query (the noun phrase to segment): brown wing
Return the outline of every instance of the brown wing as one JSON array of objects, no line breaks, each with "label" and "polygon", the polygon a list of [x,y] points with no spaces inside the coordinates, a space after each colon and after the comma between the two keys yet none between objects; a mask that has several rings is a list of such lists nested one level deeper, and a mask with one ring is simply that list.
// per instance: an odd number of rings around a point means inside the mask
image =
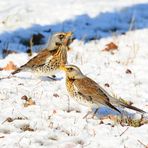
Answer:
[{"label": "brown wing", "polygon": [[22,66],[25,67],[37,67],[43,65],[48,57],[52,55],[51,54],[49,50],[45,49],[41,51],[36,55],[36,56],[31,59],[24,65]]},{"label": "brown wing", "polygon": [[108,94],[106,94],[96,82],[91,79],[87,77],[83,77],[85,78],[75,80],[74,83],[74,84],[77,88],[78,89],[78,93],[79,93],[85,97],[87,98],[85,99],[90,98],[91,98],[93,103],[100,104],[107,106],[115,110],[120,113],[121,113],[118,109],[111,104],[108,97]]},{"label": "brown wing", "polygon": [[99,103],[104,104],[104,103],[109,101],[108,97],[107,96],[99,87],[100,87],[96,82],[91,79],[87,77],[84,78],[75,80],[74,83],[74,84],[78,89],[79,93],[83,94],[85,97],[91,97],[95,103]]}]

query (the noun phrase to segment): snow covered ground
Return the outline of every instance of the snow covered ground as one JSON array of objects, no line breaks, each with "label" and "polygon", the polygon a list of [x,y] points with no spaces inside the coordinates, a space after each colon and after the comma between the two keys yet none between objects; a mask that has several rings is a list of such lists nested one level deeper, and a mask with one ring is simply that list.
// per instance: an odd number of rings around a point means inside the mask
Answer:
[{"label": "snow covered ground", "polygon": [[[40,50],[45,44],[48,38],[53,32],[60,31],[73,31],[76,39],[71,45],[71,49],[68,53],[68,59],[69,63],[75,64],[80,67],[85,74],[93,79],[97,82],[111,94],[125,99],[134,103],[134,105],[148,112],[148,52],[147,48],[148,38],[148,1],[144,0],[127,0],[126,2],[121,0],[92,0],[94,1],[84,0],[79,1],[73,0],[41,0],[0,0],[0,57],[2,57],[2,51],[6,48],[19,52],[0,59],[0,67],[5,67],[10,60],[18,67],[28,61],[30,57],[24,52],[28,47],[21,41],[30,39],[33,34],[41,33],[44,37],[41,45],[37,45],[33,47],[34,52]],[[69,97],[65,87],[65,76],[63,72],[56,74],[59,78],[63,77],[63,79],[56,81],[45,80],[40,82],[40,79],[28,72],[23,72],[18,74],[15,78],[0,80],[0,148],[34,148],[38,147],[65,148],[113,148],[117,147],[122,148],[144,148],[143,144],[148,145],[148,125],[145,124],[139,127],[123,126],[117,122],[109,119],[103,120],[103,124],[100,124],[101,116],[117,114],[110,109],[101,107],[96,118],[83,119],[89,108],[82,106]],[[118,46],[118,50],[113,51],[114,54],[106,51],[102,51],[110,41],[114,43]],[[24,107],[25,100],[21,98],[25,95],[36,103],[27,107]],[[128,115],[132,114],[132,118],[140,118],[139,114],[126,109]],[[9,75],[11,71],[3,71],[0,71],[0,78]]]}]

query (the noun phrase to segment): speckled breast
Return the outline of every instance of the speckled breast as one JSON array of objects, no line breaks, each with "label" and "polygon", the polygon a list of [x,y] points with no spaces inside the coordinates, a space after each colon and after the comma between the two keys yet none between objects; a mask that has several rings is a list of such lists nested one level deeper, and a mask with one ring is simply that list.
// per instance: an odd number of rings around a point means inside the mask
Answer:
[{"label": "speckled breast", "polygon": [[66,82],[67,89],[71,97],[73,97],[74,100],[81,104],[85,106],[90,106],[88,107],[95,106],[96,106],[95,102],[94,104],[91,98],[90,97],[86,97],[80,93],[78,91],[76,87],[75,87],[73,82],[75,81],[73,80],[71,80],[67,79]]},{"label": "speckled breast", "polygon": [[60,65],[66,64],[67,62],[67,54],[66,47],[62,47],[58,49],[57,52],[56,52],[52,55],[52,59],[51,57],[48,61],[47,60],[45,64],[36,68],[34,68],[34,71],[38,73],[46,73],[50,74],[48,73],[53,73],[59,69]]}]

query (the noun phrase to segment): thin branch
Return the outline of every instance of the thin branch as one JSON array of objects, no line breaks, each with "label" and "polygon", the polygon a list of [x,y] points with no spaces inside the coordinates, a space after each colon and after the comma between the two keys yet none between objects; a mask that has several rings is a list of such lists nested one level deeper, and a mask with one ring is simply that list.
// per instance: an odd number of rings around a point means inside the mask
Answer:
[{"label": "thin branch", "polygon": [[137,141],[142,145],[145,147],[143,148],[148,148],[148,145],[146,145],[143,143],[138,139]]},{"label": "thin branch", "polygon": [[130,128],[128,127],[119,135],[121,136]]}]

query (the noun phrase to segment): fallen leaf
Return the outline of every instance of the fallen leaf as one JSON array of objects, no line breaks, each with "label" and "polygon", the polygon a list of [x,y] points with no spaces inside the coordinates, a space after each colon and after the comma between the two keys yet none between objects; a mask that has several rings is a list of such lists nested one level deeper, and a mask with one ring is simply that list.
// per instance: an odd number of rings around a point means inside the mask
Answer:
[{"label": "fallen leaf", "polygon": [[34,129],[29,126],[31,125],[26,124],[28,125],[25,125],[19,129],[23,130],[21,131],[34,131]]},{"label": "fallen leaf", "polygon": [[26,100],[25,104],[24,102],[24,107],[29,107],[27,106],[35,105],[35,101],[33,100],[31,99],[33,98],[28,98],[30,99]]},{"label": "fallen leaf", "polygon": [[55,110],[53,110],[53,114],[56,114],[58,112]]},{"label": "fallen leaf", "polygon": [[132,74],[132,71],[129,69],[127,69],[126,72],[126,74]]},{"label": "fallen leaf", "polygon": [[25,95],[20,98],[23,100],[25,100],[24,107],[27,107],[31,105],[35,105],[35,101],[33,100],[31,99],[33,98],[30,98]]},{"label": "fallen leaf", "polygon": [[101,51],[113,52],[113,51],[118,49],[118,47],[115,43],[111,42],[107,44],[106,43],[106,48]]},{"label": "fallen leaf", "polygon": [[6,122],[13,122],[15,120],[10,117],[6,118],[1,124],[4,124]]},{"label": "fallen leaf", "polygon": [[0,70],[16,70],[17,68],[16,64],[15,66],[14,63],[12,61],[8,61],[10,62],[5,66],[6,67],[0,68]]},{"label": "fallen leaf", "polygon": [[27,117],[23,118],[25,117],[18,117],[14,118],[8,117],[0,124],[4,124],[6,122],[13,122],[15,120],[23,120],[27,119]]},{"label": "fallen leaf", "polygon": [[103,84],[107,87],[109,87],[111,86],[107,83]]},{"label": "fallen leaf", "polygon": [[103,124],[105,123],[101,120],[99,124]]},{"label": "fallen leaf", "polygon": [[0,136],[0,138],[4,138],[4,136]]},{"label": "fallen leaf", "polygon": [[58,97],[60,96],[56,93],[54,93],[53,95],[54,97]]},{"label": "fallen leaf", "polygon": [[27,96],[25,95],[21,97],[21,99],[26,101],[29,100]]}]

